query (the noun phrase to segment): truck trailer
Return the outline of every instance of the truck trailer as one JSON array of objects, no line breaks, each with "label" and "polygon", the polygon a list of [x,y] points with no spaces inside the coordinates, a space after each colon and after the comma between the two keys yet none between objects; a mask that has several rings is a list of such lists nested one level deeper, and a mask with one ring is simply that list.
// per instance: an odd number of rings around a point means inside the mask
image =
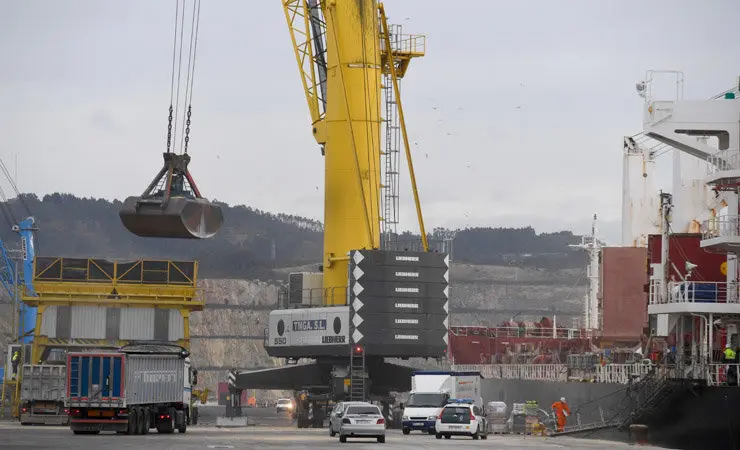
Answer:
[{"label": "truck trailer", "polygon": [[76,434],[98,434],[102,431],[114,431],[120,434],[148,434],[150,429],[156,429],[159,433],[170,434],[176,429],[184,434],[192,416],[190,402],[192,387],[197,384],[197,374],[191,367],[188,350],[178,346],[137,345],[125,347],[116,352],[102,353],[68,353],[68,373],[65,405],[69,410],[71,430]]},{"label": "truck trailer", "polygon": [[69,420],[68,412],[65,408],[64,400],[65,400],[66,369],[65,365],[49,364],[40,365],[22,365],[22,379],[20,396],[21,402],[20,421],[21,425],[35,424],[58,425],[67,425]]}]

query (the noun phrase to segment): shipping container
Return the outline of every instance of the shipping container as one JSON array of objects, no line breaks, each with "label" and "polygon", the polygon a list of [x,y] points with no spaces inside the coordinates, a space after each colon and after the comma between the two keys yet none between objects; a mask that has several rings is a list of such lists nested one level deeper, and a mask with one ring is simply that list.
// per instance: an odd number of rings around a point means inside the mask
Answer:
[{"label": "shipping container", "polygon": [[65,402],[70,412],[70,428],[77,434],[96,434],[102,431],[126,432],[130,434],[147,434],[151,428],[155,428],[161,433],[172,433],[175,429],[184,433],[188,424],[197,419],[197,410],[190,404],[192,388],[197,382],[186,350],[176,346],[146,344],[127,347],[124,351],[105,353],[69,353],[67,362],[68,372],[66,396]]},{"label": "shipping container", "polygon": [[601,290],[600,295],[602,307],[602,337],[609,340],[635,342],[639,341],[643,333],[643,329],[647,324],[647,294],[644,288],[648,280],[647,265],[647,249],[636,247],[607,247],[602,249],[601,262]]},{"label": "shipping container", "polygon": [[56,424],[60,425],[68,423],[68,416],[64,406],[66,382],[66,367],[62,365],[55,365],[48,364],[44,365],[22,365],[21,402],[20,420],[21,424]]}]

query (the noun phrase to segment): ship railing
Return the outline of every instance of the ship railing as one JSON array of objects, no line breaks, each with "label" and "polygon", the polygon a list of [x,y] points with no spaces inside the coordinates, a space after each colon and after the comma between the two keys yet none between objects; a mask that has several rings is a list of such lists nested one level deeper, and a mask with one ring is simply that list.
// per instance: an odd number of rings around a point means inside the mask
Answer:
[{"label": "ship railing", "polygon": [[637,381],[649,373],[655,367],[652,365],[639,363],[637,364],[608,364],[596,366],[596,376],[595,381],[599,383],[612,383],[627,384],[633,381]]},{"label": "ship railing", "polygon": [[590,332],[586,330],[574,328],[566,328],[556,327],[554,331],[552,327],[493,327],[489,328],[481,327],[454,326],[450,328],[450,333],[456,336],[477,336],[495,338],[540,338],[569,340],[578,339],[586,339],[590,337]]},{"label": "ship railing", "polygon": [[721,151],[707,157],[706,159],[708,163],[707,171],[707,175],[712,175],[723,171],[736,170],[740,169],[740,152],[736,149],[734,150],[727,150]]},{"label": "ship railing", "polygon": [[661,294],[661,280],[651,280],[649,291],[649,300],[650,304],[684,303],[740,303],[738,296],[738,287],[740,283],[736,282],[714,282],[694,281],[690,280],[686,281],[675,281],[669,282],[668,297],[665,301]]},{"label": "ship railing", "polygon": [[740,364],[735,363],[731,364],[718,364],[708,364],[707,367],[706,373],[708,385],[713,386],[723,386],[740,387],[740,377],[737,375],[740,374]]},{"label": "ship railing", "polygon": [[740,236],[740,216],[736,215],[724,215],[713,217],[703,222],[701,227],[702,237],[703,240],[724,237],[736,237]]},{"label": "ship railing", "polygon": [[524,380],[547,381],[567,381],[568,377],[568,370],[566,365],[562,364],[488,364],[486,365],[454,365],[452,370],[459,371],[480,371],[485,378],[500,379],[513,379]]}]

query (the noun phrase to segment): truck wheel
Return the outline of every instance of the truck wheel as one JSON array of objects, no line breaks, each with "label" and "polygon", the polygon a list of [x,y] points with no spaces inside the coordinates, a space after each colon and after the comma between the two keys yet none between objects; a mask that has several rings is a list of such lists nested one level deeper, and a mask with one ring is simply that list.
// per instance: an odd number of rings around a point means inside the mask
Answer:
[{"label": "truck wheel", "polygon": [[141,408],[139,408],[137,412],[138,414],[137,426],[136,433],[138,435],[143,435],[144,433],[145,421],[146,410]]},{"label": "truck wheel", "polygon": [[128,415],[127,434],[132,435],[136,434],[137,428],[138,418],[138,414],[136,409],[130,409]]},{"label": "truck wheel", "polygon": [[344,435],[340,435],[339,439],[341,443],[346,443],[347,441],[347,437]]},{"label": "truck wheel", "polygon": [[435,435],[436,439],[442,439],[442,434],[436,433]]},{"label": "truck wheel", "polygon": [[151,412],[148,408],[144,408],[142,411],[143,416],[142,421],[142,434],[145,435],[149,434],[149,431],[151,427]]},{"label": "truck wheel", "polygon": [[380,443],[385,443],[385,436],[378,436],[377,438],[377,442]]}]

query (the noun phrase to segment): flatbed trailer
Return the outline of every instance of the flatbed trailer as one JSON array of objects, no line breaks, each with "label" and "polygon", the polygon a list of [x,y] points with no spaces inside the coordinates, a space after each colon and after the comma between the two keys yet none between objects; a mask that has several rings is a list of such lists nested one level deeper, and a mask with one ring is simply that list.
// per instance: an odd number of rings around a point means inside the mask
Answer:
[{"label": "flatbed trailer", "polygon": [[107,353],[68,353],[68,376],[66,406],[69,410],[71,430],[76,434],[98,434],[102,431],[109,431],[121,434],[148,434],[152,428],[163,434],[170,434],[177,430],[184,434],[191,420],[190,400],[192,387],[197,381],[186,350],[179,347],[174,350],[168,346],[137,346],[138,351],[123,351]]}]

